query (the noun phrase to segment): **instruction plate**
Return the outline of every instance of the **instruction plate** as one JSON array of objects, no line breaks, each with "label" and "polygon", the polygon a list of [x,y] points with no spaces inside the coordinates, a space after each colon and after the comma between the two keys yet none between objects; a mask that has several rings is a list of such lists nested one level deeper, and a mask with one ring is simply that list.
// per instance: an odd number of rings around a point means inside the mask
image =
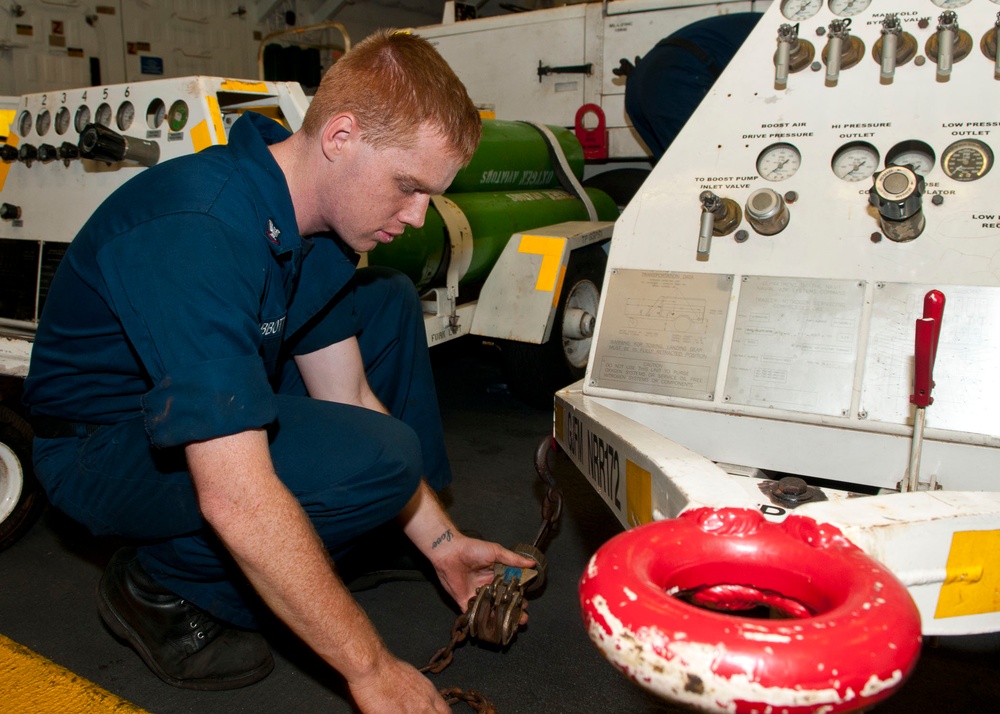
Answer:
[{"label": "instruction plate", "polygon": [[608,277],[607,294],[590,382],[596,386],[627,391],[710,400],[716,383],[733,278],[728,275],[616,269]]},{"label": "instruction plate", "polygon": [[908,402],[913,389],[913,368],[916,320],[922,316],[925,294],[932,289],[939,289],[946,297],[933,376],[932,404],[926,409],[926,423],[928,427],[1000,437],[1000,380],[996,379],[997,356],[1000,352],[1000,288],[990,287],[914,284],[881,282],[875,284],[869,342],[866,357],[861,406],[868,419],[902,424],[913,423],[914,407]]},{"label": "instruction plate", "polygon": [[728,403],[837,416],[848,416],[851,405],[852,389],[857,361],[859,332],[864,306],[865,281],[751,276],[743,276],[724,395]]}]

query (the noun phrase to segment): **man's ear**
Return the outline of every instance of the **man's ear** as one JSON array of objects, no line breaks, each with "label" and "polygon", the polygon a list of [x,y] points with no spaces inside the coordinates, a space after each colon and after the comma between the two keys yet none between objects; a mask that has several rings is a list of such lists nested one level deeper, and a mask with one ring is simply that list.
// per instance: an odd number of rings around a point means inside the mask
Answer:
[{"label": "man's ear", "polygon": [[330,118],[326,124],[321,136],[323,151],[328,160],[334,160],[343,150],[344,146],[357,130],[357,122],[351,113],[339,113]]}]

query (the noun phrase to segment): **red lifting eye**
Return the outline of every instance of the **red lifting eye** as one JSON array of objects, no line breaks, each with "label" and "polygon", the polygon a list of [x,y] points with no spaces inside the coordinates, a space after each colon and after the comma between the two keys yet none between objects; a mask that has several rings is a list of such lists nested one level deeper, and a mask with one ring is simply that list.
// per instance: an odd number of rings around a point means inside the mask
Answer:
[{"label": "red lifting eye", "polygon": [[919,612],[905,587],[891,572],[851,543],[837,528],[802,516],[790,516],[780,524],[769,522],[756,510],[699,508],[675,518],[634,528],[611,539],[594,554],[579,585],[583,618],[593,641],[612,664],[642,687],[667,700],[705,711],[738,714],[769,711],[795,714],[854,711],[872,706],[899,688],[914,668],[922,644]]},{"label": "red lifting eye", "polygon": [[[583,105],[578,109],[575,119],[575,133],[583,149],[585,160],[602,160],[608,158],[608,137],[604,112],[599,105],[589,103]],[[587,124],[592,124],[596,117],[596,126],[587,129]]]}]

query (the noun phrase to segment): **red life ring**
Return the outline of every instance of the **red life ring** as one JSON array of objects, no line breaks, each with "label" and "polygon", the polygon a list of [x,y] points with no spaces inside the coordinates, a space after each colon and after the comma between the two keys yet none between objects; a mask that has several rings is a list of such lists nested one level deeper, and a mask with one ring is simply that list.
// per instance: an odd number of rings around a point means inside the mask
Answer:
[{"label": "red life ring", "polygon": [[[779,524],[769,523],[757,510],[699,508],[677,517],[631,529],[610,540],[593,556],[579,584],[583,617],[592,640],[610,662],[635,682],[664,699],[711,712],[792,714],[845,712],[867,707],[889,696],[910,675],[919,655],[921,636],[919,613],[907,590],[892,573],[852,544],[837,528],[794,515]],[[730,614],[758,606],[785,615],[787,619],[769,619]]]}]

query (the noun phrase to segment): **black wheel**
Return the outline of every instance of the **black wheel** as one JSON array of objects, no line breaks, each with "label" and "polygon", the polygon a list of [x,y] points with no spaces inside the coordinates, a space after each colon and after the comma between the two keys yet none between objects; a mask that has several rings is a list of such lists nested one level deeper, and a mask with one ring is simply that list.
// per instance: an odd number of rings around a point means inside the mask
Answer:
[{"label": "black wheel", "polygon": [[601,190],[613,199],[620,210],[624,209],[637,192],[650,173],[650,170],[643,168],[621,168],[598,173],[583,181],[582,185],[587,188],[593,188]]},{"label": "black wheel", "polygon": [[602,246],[595,245],[576,250],[571,255],[549,341],[543,344],[508,341],[502,343],[503,366],[508,387],[514,396],[530,406],[551,409],[555,391],[582,378],[586,370],[607,258]]},{"label": "black wheel", "polygon": [[32,526],[45,506],[45,498],[33,474],[32,447],[32,430],[25,420],[7,407],[0,406],[0,552],[11,545]]}]

